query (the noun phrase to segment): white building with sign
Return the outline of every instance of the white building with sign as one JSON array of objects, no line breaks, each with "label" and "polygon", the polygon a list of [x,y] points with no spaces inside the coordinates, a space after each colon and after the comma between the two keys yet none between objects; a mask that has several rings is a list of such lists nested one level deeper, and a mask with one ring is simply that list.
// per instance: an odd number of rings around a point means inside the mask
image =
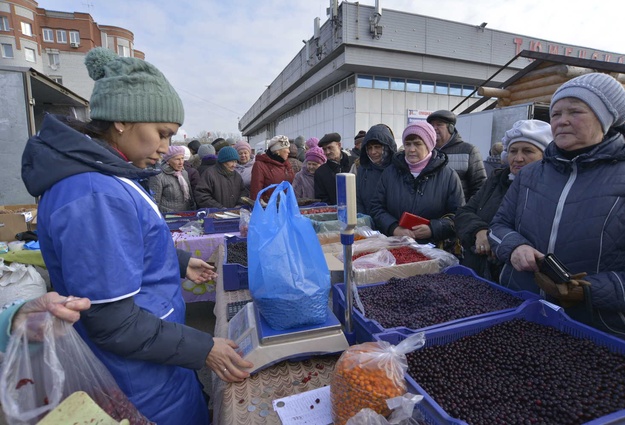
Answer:
[{"label": "white building with sign", "polygon": [[468,24],[354,3],[343,2],[330,7],[327,21],[321,25],[318,17],[314,20],[313,35],[240,120],[239,127],[252,145],[278,134],[319,138],[330,131],[342,134],[344,147],[352,147],[355,133],[378,123],[390,125],[398,140],[407,123],[439,109],[462,111],[479,99],[475,89],[491,78],[486,85],[496,87],[531,63],[531,59],[515,56],[523,50],[527,50],[625,64],[625,55],[565,44],[487,28],[485,23]]}]

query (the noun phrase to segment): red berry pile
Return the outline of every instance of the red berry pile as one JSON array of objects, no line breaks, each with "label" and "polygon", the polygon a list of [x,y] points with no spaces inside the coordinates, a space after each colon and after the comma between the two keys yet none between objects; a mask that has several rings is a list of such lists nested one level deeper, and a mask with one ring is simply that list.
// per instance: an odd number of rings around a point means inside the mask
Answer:
[{"label": "red berry pile", "polygon": [[[408,247],[400,247],[398,248],[393,248],[389,250],[396,260],[397,265],[431,260],[428,257],[420,253],[416,250],[412,248]],[[373,253],[375,251],[365,251],[352,256],[352,260],[356,260],[356,259],[369,254]]]}]

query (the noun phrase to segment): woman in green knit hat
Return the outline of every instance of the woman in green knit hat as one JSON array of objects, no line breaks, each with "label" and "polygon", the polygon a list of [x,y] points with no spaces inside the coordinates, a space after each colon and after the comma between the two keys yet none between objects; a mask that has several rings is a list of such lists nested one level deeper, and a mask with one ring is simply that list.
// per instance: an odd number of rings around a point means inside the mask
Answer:
[{"label": "woman in green knit hat", "polygon": [[47,115],[38,134],[28,141],[23,155],[22,178],[30,194],[41,198],[38,211],[38,231],[41,250],[56,292],[90,298],[92,307],[82,314],[75,328],[112,373],[120,387],[137,408],[150,420],[161,425],[185,423],[203,425],[209,422],[207,405],[195,371],[207,364],[223,381],[241,381],[250,375],[244,370],[252,366],[235,352],[236,346],[232,341],[212,336],[184,325],[185,311],[180,282],[181,274],[204,282],[213,273],[204,262],[189,262],[189,267],[180,266],[168,227],[152,198],[140,182],[161,172],[153,167],[168,150],[171,137],[177,132],[184,119],[183,105],[175,90],[160,71],[147,62],[135,58],[119,57],[108,49],[96,48],[89,52],[85,60],[89,75],[96,81],[90,103],[92,120],[88,123]]}]

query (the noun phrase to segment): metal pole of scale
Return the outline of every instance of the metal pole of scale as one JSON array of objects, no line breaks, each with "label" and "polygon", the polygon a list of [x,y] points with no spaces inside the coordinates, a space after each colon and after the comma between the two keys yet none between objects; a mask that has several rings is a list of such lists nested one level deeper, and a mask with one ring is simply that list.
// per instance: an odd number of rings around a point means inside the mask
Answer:
[{"label": "metal pole of scale", "polygon": [[344,328],[345,337],[351,346],[355,343],[355,334],[353,330],[352,315],[353,300],[352,287],[352,247],[354,240],[354,233],[357,222],[357,213],[356,194],[355,175],[350,173],[340,173],[336,175],[337,199],[337,211],[338,219],[341,224],[341,242],[343,246],[344,277],[344,281],[346,289],[346,300]]}]

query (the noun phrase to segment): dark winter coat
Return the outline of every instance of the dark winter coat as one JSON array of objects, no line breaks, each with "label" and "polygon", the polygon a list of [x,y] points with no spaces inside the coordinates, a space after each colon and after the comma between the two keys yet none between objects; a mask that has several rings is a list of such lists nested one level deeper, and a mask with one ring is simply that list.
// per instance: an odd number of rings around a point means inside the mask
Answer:
[{"label": "dark winter coat", "polygon": [[[384,170],[392,161],[393,156],[397,151],[397,146],[395,140],[389,132],[387,127],[381,124],[371,127],[367,132],[363,141],[359,159],[359,165],[357,169],[356,180],[356,185],[357,207],[359,213],[371,215],[370,206],[371,200],[376,192],[378,182]],[[373,164],[366,153],[366,146],[372,139],[383,145],[388,155],[386,162],[382,164]]]},{"label": "dark winter coat", "polygon": [[377,229],[390,236],[398,225],[399,220],[403,212],[408,212],[429,219],[433,237],[429,240],[420,240],[419,243],[436,243],[455,236],[453,217],[457,209],[464,204],[461,182],[456,173],[447,166],[447,158],[445,154],[434,149],[430,160],[418,177],[413,177],[405,160],[405,152],[400,152],[394,155],[391,165],[384,170],[377,186],[377,191],[371,202],[371,211]]},{"label": "dark winter coat", "polygon": [[497,169],[475,195],[463,206],[458,209],[454,218],[456,231],[464,250],[461,264],[471,268],[480,276],[492,281],[498,282],[501,265],[499,261],[493,260],[484,255],[480,255],[474,252],[475,240],[477,233],[482,230],[488,230],[491,221],[499,208],[512,180],[509,179],[510,170],[507,166],[505,169]]},{"label": "dark winter coat", "polygon": [[[283,162],[273,158],[266,153],[256,157],[252,170],[252,177],[250,187],[250,197],[255,200],[259,192],[270,185],[280,183],[283,181],[293,182],[295,175],[288,160]],[[269,190],[263,193],[263,200],[268,201],[273,190]]]},{"label": "dark winter coat", "polygon": [[200,176],[200,175],[199,171],[195,168],[187,161],[184,162],[184,167],[187,172],[191,186],[193,192],[195,188],[199,182]]},{"label": "dark winter coat", "polygon": [[217,164],[217,156],[215,155],[206,155],[201,161],[201,163],[197,169],[201,178],[202,174],[209,168]]},{"label": "dark winter coat", "polygon": [[499,278],[502,285],[515,290],[529,290],[538,294],[539,289],[531,272],[517,272],[510,264],[511,253],[520,245],[527,244],[544,254],[554,253],[573,274],[583,272],[589,273],[585,279],[592,285],[585,288],[585,302],[565,310],[571,317],[625,339],[625,139],[622,134],[610,132],[599,145],[571,160],[565,158],[553,142],[545,150],[543,160],[527,165],[516,176],[491,224],[489,239],[497,257],[506,263]]},{"label": "dark winter coat", "polygon": [[241,204],[240,201],[241,196],[248,196],[249,194],[244,184],[242,176],[236,171],[229,172],[222,164],[218,164],[208,168],[202,175],[200,181],[195,191],[195,197],[198,208],[217,208],[222,209],[229,208],[233,208]]},{"label": "dark winter coat", "polygon": [[462,184],[465,200],[469,200],[480,188],[487,178],[487,175],[478,148],[470,143],[464,142],[460,134],[455,130],[450,140],[439,150],[447,155],[449,161],[448,166],[457,172]]},{"label": "dark winter coat", "polygon": [[340,162],[331,161],[329,160],[318,168],[315,173],[314,179],[315,193],[315,198],[329,205],[337,205],[336,186],[336,174],[341,173],[349,173],[351,165],[349,154],[341,150],[341,157]]}]

